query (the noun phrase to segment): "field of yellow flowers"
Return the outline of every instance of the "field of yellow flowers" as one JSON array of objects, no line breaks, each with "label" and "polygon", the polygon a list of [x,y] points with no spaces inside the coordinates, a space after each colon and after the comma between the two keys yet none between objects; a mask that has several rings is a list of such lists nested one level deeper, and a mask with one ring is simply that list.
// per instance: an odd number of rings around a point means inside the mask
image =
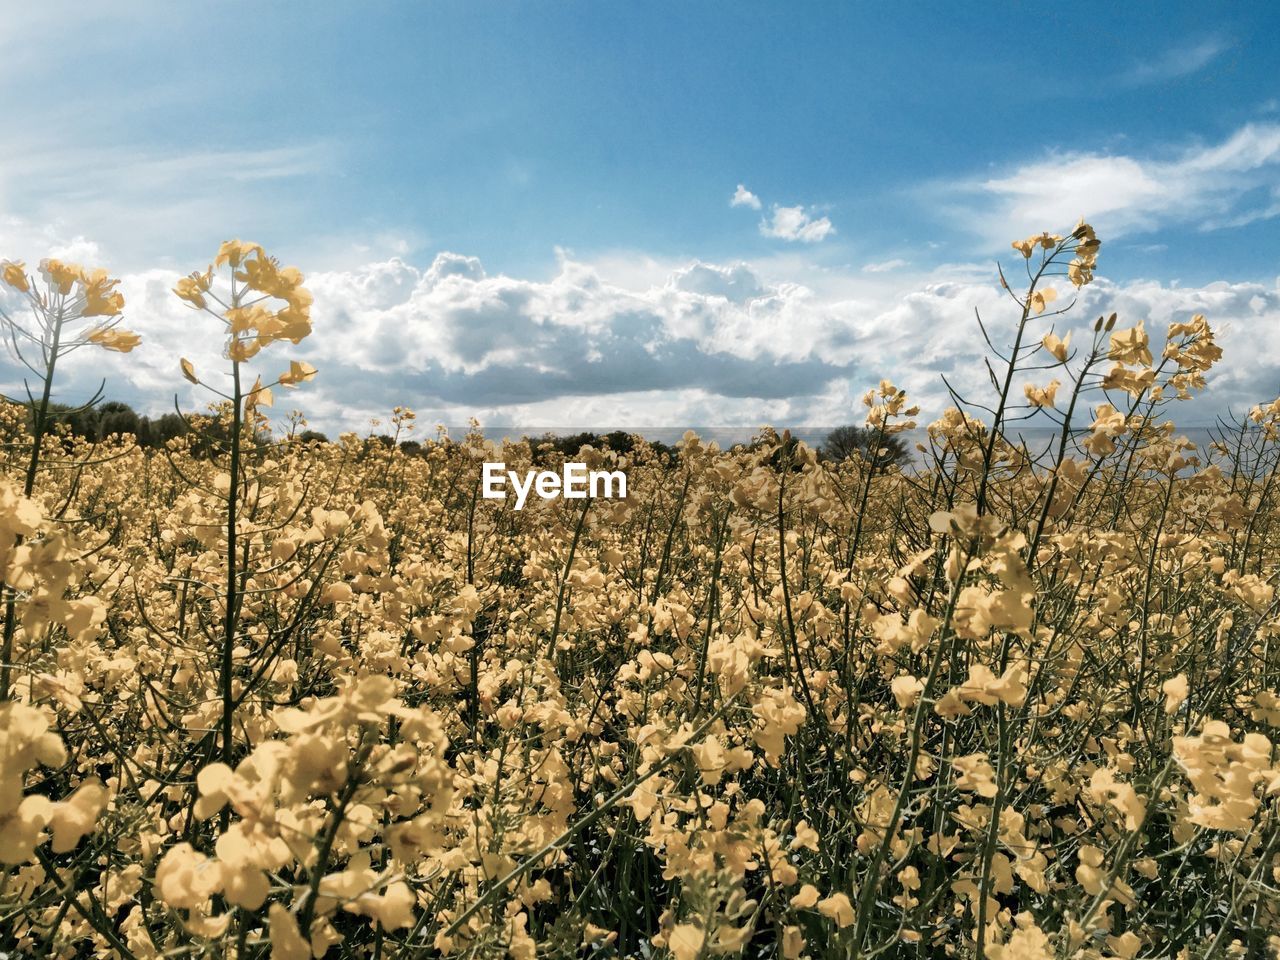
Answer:
[{"label": "field of yellow flowers", "polygon": [[[262,437],[267,408],[318,371],[286,354],[312,330],[305,279],[249,243],[227,242],[209,269],[181,280],[175,292],[226,348],[224,370],[201,370],[175,356],[173,373],[209,389],[210,413],[162,450],[144,450],[127,437],[89,444],[53,424],[58,362],[70,349],[132,350],[115,280],[67,263],[4,264],[7,334],[34,374],[32,397],[1,410],[0,565],[5,581],[0,737],[0,955],[25,957],[462,958],[609,957],[973,957],[999,959],[1280,956],[1280,617],[1274,584],[1280,572],[1280,401],[1266,401],[1199,449],[1180,437],[1171,418],[1221,356],[1204,316],[1148,332],[1139,317],[1103,317],[1073,343],[1053,325],[1094,271],[1100,242],[1087,224],[1014,243],[1009,319],[988,324],[992,394],[939,413],[912,468],[826,462],[784,433],[726,452],[689,434],[676,454],[582,449],[579,460],[629,473],[627,500],[530,500],[523,511],[479,495],[483,461],[526,470],[539,452],[524,444],[440,436],[410,453],[349,434],[333,445]],[[886,437],[916,426],[911,401],[888,381],[866,395],[868,425]],[[1058,432],[1044,453],[1019,445],[1013,425],[1031,412]]]}]

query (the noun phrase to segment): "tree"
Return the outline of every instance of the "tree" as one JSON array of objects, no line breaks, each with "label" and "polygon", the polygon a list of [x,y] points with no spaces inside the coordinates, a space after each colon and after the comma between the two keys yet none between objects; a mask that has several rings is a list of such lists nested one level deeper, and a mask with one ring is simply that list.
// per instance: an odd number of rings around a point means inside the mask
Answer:
[{"label": "tree", "polygon": [[[47,428],[63,427],[70,436],[85,439],[96,440],[96,429],[97,415],[92,403],[77,407],[67,404],[50,401],[47,406]],[[29,411],[26,419],[28,432],[34,434],[34,420]]]},{"label": "tree", "polygon": [[539,437],[525,437],[534,453],[534,462],[543,465],[552,462],[556,454],[565,459],[575,458],[583,446],[590,446],[598,450],[607,449],[619,454],[632,454],[636,449],[638,441],[648,442],[649,446],[662,458],[673,458],[676,452],[673,448],[659,441],[646,441],[639,435],[620,430],[616,430],[606,434],[585,432],[564,436],[548,432]]},{"label": "tree", "polygon": [[140,430],[140,419],[137,413],[127,404],[117,401],[108,401],[97,408],[96,439],[103,440],[112,435],[131,435],[138,438]]},{"label": "tree", "polygon": [[886,469],[893,465],[904,466],[911,460],[907,445],[896,435],[881,436],[877,430],[857,425],[845,425],[836,428],[827,435],[820,452],[823,459],[840,462],[854,456],[871,461],[880,469]]},{"label": "tree", "polygon": [[182,416],[175,412],[164,414],[155,419],[144,418],[143,426],[146,434],[145,440],[140,435],[139,442],[146,446],[162,447],[170,440],[183,435],[189,432],[189,426]]},{"label": "tree", "polygon": [[[62,425],[70,435],[93,442],[99,442],[114,434],[136,436],[141,441],[142,419],[128,404],[118,401],[93,402],[77,407],[51,401],[48,405],[47,415],[50,426]],[[29,415],[27,428],[32,429],[33,423]]]}]

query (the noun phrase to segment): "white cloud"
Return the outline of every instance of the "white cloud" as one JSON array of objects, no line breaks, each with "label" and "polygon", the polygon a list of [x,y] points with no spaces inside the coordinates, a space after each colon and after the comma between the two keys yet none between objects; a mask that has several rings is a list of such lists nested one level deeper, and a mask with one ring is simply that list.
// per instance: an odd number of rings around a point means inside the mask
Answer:
[{"label": "white cloud", "polygon": [[771,218],[761,221],[760,228],[762,235],[781,239],[791,242],[798,241],[808,243],[820,242],[836,232],[830,220],[826,216],[815,219],[802,206],[782,207],[774,204]]},{"label": "white cloud", "polygon": [[[760,221],[759,230],[762,235],[791,242],[815,243],[820,242],[837,231],[827,216],[815,217],[802,205],[788,207],[772,204],[771,215]],[[730,201],[732,207],[744,206],[757,211],[762,209],[762,202],[757,196],[740,183]]]},{"label": "white cloud", "polygon": [[88,264],[98,264],[101,260],[101,252],[98,244],[80,234],[68,240],[54,243],[50,245],[47,252],[49,257],[75,263]]},{"label": "white cloud", "polygon": [[[685,263],[652,282],[615,283],[594,265],[563,258],[555,276],[540,280],[488,273],[478,259],[445,252],[424,268],[395,257],[307,277],[315,296],[315,333],[298,347],[282,344],[266,351],[251,365],[269,377],[295,358],[309,360],[322,371],[314,383],[276,396],[280,416],[295,405],[325,432],[362,428],[400,403],[416,408],[424,422],[464,424],[472,415],[491,425],[652,428],[698,425],[833,425],[858,419],[861,393],[885,376],[909,390],[931,419],[950,404],[941,376],[973,398],[990,397],[983,364],[986,349],[973,318],[976,307],[997,344],[1008,336],[1018,311],[987,274],[963,263],[933,271],[868,274],[857,268],[800,274],[785,258],[753,264]],[[1221,282],[1193,288],[1144,281],[1121,285],[1102,280],[1083,290],[1076,310],[1055,322],[1084,341],[1093,318],[1116,309],[1125,325],[1144,319],[1155,340],[1166,323],[1206,313],[1226,354],[1205,398],[1178,410],[1179,423],[1204,423],[1229,406],[1239,410],[1274,397],[1280,384],[1280,291],[1275,284]],[[181,378],[177,358],[187,356],[210,384],[223,385],[221,339],[214,323],[187,309],[170,293],[177,272],[155,268],[123,277],[127,325],[143,334],[144,343],[127,357],[82,350],[67,358],[57,400],[83,400],[105,374],[108,394],[156,414],[171,408],[175,392],[185,409],[207,401]],[[0,369],[0,386],[10,395],[22,395],[21,378],[11,365]]]},{"label": "white cloud", "polygon": [[1104,241],[1128,234],[1148,233],[1172,225],[1191,225],[1207,231],[1280,216],[1280,124],[1247,124],[1219,144],[1188,147],[1163,157],[1092,153],[1065,153],[1022,164],[1004,175],[929,188],[930,200],[939,200],[965,226],[979,233],[993,248],[1006,248],[1010,239],[1045,229],[1058,230],[1071,226],[1082,216],[1095,225]]},{"label": "white cloud", "polygon": [[863,272],[870,273],[881,273],[894,271],[909,265],[907,260],[899,258],[895,258],[886,261],[866,264],[862,268]]},{"label": "white cloud", "polygon": [[721,296],[734,303],[743,304],[768,293],[768,289],[757,274],[746,263],[739,263],[732,266],[723,266],[696,262],[672,272],[667,283],[673,289],[714,297]]},{"label": "white cloud", "polygon": [[1199,72],[1232,46],[1224,37],[1211,36],[1186,45],[1173,48],[1158,56],[1148,57],[1136,63],[1120,77],[1123,82],[1134,85],[1152,84],[1170,81]]},{"label": "white cloud", "polygon": [[731,207],[745,206],[754,210],[761,210],[761,202],[757,196],[740,183],[732,197],[730,203]]},{"label": "white cloud", "polygon": [[209,256],[209,236],[217,241],[244,233],[258,240],[282,223],[298,222],[308,201],[281,185],[312,178],[334,169],[335,147],[322,142],[241,150],[106,147],[92,151],[69,149],[58,143],[18,137],[11,140],[0,176],[0,208],[6,215],[0,223],[0,256],[30,258],[47,254],[51,242],[64,243],[77,237],[110,238],[105,247],[115,266],[143,269],[155,263],[156,238],[165,238],[166,254],[187,267],[188,258],[196,257],[190,268]]}]

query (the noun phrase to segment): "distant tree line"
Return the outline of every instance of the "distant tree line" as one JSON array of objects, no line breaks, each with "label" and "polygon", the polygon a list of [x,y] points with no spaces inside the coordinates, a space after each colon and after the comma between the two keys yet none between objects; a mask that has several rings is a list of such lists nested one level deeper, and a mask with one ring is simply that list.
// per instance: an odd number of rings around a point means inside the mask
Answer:
[{"label": "distant tree line", "polygon": [[78,407],[57,403],[49,403],[49,413],[53,426],[62,425],[70,435],[93,442],[101,442],[113,435],[131,435],[142,447],[161,447],[170,440],[188,434],[190,426],[184,417],[175,412],[153,418],[139,414],[127,404],[119,401],[107,401],[96,405]]},{"label": "distant tree line", "polygon": [[[107,401],[76,407],[54,402],[49,403],[50,430],[94,443],[102,442],[113,436],[131,436],[140,447],[151,449],[163,448],[171,439],[191,435],[191,452],[197,456],[206,456],[218,451],[228,439],[228,425],[216,416],[182,414],[176,411],[155,417],[140,414],[126,403],[119,401]],[[261,447],[269,444],[271,439],[268,431],[262,431],[256,441]]]},{"label": "distant tree line", "polygon": [[[102,442],[112,435],[131,436],[144,448],[160,448],[172,439],[192,432],[191,421],[176,412],[151,417],[139,414],[125,402],[108,401],[94,405],[77,407],[55,403],[49,405],[54,424],[62,424],[70,435],[94,442]],[[678,449],[660,441],[646,441],[638,434],[616,430],[607,433],[581,432],[562,436],[549,432],[536,437],[523,437],[533,451],[535,462],[542,464],[575,456],[584,445],[623,454],[633,453],[638,442],[646,442],[663,459],[674,463],[678,458]],[[912,460],[906,445],[898,436],[879,437],[876,430],[857,425],[845,425],[832,430],[818,448],[819,459],[839,463],[853,456],[875,462],[877,467],[904,466]],[[222,425],[214,418],[200,417],[196,447],[213,446],[221,440]],[[308,429],[298,434],[296,440],[306,444],[326,444],[330,441],[324,433]],[[376,445],[389,449],[397,444],[395,438],[385,433],[367,438],[366,445],[371,449]],[[424,450],[420,441],[409,439],[398,443],[400,450],[408,456],[419,456]]]},{"label": "distant tree line", "polygon": [[[857,425],[844,425],[829,432],[823,442],[814,447],[818,460],[836,464],[852,458],[873,462],[877,469],[883,470],[895,465],[901,467],[910,463],[911,455],[902,440],[895,436],[881,436],[877,430]],[[801,441],[788,430],[781,435],[781,441],[768,461],[775,467],[791,461],[793,470],[799,468],[792,459],[794,450]],[[744,447],[749,450],[758,450],[771,442],[767,437],[757,437]]]},{"label": "distant tree line", "polygon": [[638,440],[647,443],[661,459],[673,460],[679,455],[675,448],[660,441],[648,441],[636,434],[617,430],[607,433],[582,432],[564,436],[546,432],[538,437],[523,437],[524,441],[528,443],[533,451],[535,463],[545,463],[557,456],[567,458],[575,456],[584,445],[598,449],[607,449],[620,454],[629,454],[635,451]]},{"label": "distant tree line", "polygon": [[[897,436],[881,436],[877,430],[857,425],[844,425],[831,430],[816,451],[821,460],[838,463],[855,456],[873,463],[880,469],[910,464],[911,456],[906,444]],[[544,434],[539,437],[524,437],[533,450],[536,462],[544,462],[556,454],[566,458],[575,455],[582,446],[589,445],[598,449],[605,448],[621,453],[631,453],[642,436],[619,430],[604,434],[585,432],[568,435]],[[646,441],[659,455],[674,462],[680,452],[674,447],[659,441]],[[788,441],[793,446],[797,441],[793,438]]]}]

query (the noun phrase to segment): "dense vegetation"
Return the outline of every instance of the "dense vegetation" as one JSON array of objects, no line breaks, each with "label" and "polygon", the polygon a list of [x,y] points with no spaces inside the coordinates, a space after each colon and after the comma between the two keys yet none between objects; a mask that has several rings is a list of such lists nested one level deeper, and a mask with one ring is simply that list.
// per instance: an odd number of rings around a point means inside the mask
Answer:
[{"label": "dense vegetation", "polygon": [[[828,460],[783,434],[728,452],[688,435],[673,457],[641,441],[558,450],[469,436],[402,449],[414,416],[397,409],[393,442],[261,439],[273,388],[298,386],[317,374],[299,361],[267,383],[248,372],[311,331],[303,278],[248,244],[226,243],[212,268],[183,280],[176,291],[226,337],[228,387],[213,416],[155,446],[67,432],[41,398],[4,408],[0,564],[7,587],[0,734],[0,948],[23,956],[306,957],[987,957],[1002,960],[1276,954],[1280,924],[1280,766],[1271,737],[1280,721],[1278,462],[1280,401],[1262,404],[1203,450],[1178,437],[1170,412],[1199,390],[1220,353],[1204,317],[1181,318],[1154,347],[1140,318],[1100,318],[1077,344],[1055,332],[1055,281],[1076,288],[1091,280],[1099,244],[1086,226],[1017,243],[1028,283],[986,335],[999,345],[987,415],[958,401],[929,424],[918,468],[883,458],[917,412],[888,381],[866,395],[869,453]],[[13,263],[3,278],[33,313],[28,350],[50,383],[67,343],[133,349],[106,276],[47,261],[42,285]],[[523,469],[567,455],[629,471],[628,500],[531,500],[523,511],[478,496],[482,461]],[[1056,444],[1040,459],[1011,441],[1005,427],[1032,411],[1061,427]],[[203,373],[174,358],[189,381]]]}]

